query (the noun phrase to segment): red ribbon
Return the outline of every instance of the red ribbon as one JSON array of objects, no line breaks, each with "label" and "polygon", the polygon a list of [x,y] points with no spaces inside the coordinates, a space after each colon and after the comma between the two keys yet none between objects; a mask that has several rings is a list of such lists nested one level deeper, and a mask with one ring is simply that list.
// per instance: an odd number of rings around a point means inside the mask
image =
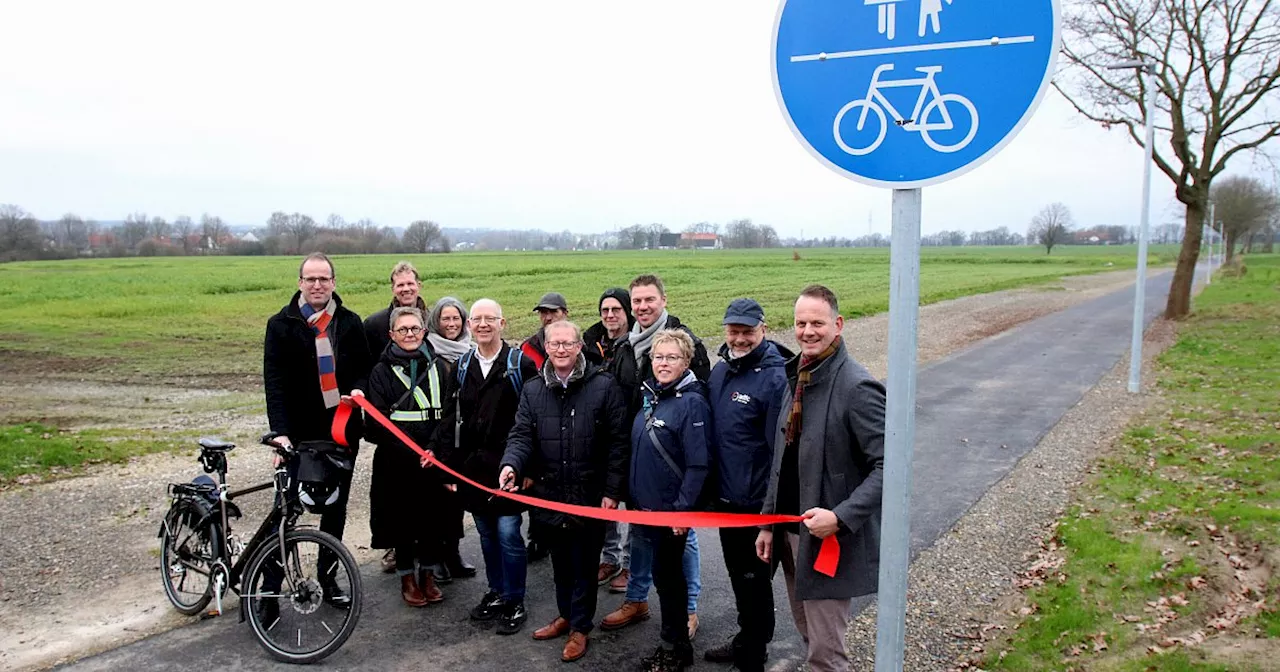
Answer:
[{"label": "red ribbon", "polygon": [[[773,514],[769,515],[707,512],[667,512],[612,509],[556,502],[485,486],[464,476],[437,459],[431,451],[424,450],[389,420],[362,396],[352,396],[350,402],[342,402],[336,410],[331,431],[333,438],[338,444],[346,446],[345,429],[352,413],[352,403],[358,405],[408,447],[426,459],[428,463],[441,469],[460,481],[487,493],[535,507],[592,519],[660,527],[707,528],[736,527],[750,527],[804,521],[802,516]],[[839,563],[839,542],[834,534],[823,539],[813,570],[833,578]]]}]

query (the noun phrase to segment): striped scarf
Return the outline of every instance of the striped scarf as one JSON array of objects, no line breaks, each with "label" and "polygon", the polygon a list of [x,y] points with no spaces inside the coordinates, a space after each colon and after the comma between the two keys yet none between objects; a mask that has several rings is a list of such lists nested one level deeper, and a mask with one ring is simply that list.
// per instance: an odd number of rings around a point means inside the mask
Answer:
[{"label": "striped scarf", "polygon": [[802,398],[804,390],[811,380],[813,371],[823,362],[836,353],[841,344],[842,338],[837,337],[826,349],[812,358],[801,356],[793,400],[785,431],[786,445],[793,445],[798,439],[800,431],[802,412]]},{"label": "striped scarf", "polygon": [[317,311],[300,296],[299,305],[301,312],[316,336],[316,350],[320,387],[326,409],[337,407],[340,401],[340,395],[336,378],[336,362],[330,336],[329,328],[336,310],[336,303],[332,296],[323,311]]}]

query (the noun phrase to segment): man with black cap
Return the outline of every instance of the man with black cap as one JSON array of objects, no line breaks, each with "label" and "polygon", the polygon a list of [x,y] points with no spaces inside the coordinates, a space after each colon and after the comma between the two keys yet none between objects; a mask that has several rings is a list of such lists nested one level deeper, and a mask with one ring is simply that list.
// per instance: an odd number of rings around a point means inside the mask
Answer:
[{"label": "man with black cap", "polygon": [[555,322],[568,319],[569,312],[565,298],[560,292],[546,292],[532,310],[540,315],[540,327],[537,332],[524,341],[520,347],[523,353],[533,361],[540,369],[547,358],[547,354],[544,344],[544,333],[545,327]]},{"label": "man with black cap", "polygon": [[[532,310],[540,315],[540,328],[531,336],[521,343],[520,350],[541,370],[547,357],[544,341],[545,328],[550,324],[568,319],[567,303],[564,296],[557,292],[546,292]],[[527,560],[532,562],[546,558],[549,551],[539,538],[533,525],[529,529],[529,540],[527,546]]]},{"label": "man with black cap", "polygon": [[584,345],[583,353],[589,362],[599,365],[608,365],[618,348],[619,342],[630,330],[635,322],[631,310],[630,294],[625,288],[615,287],[606,290],[599,299],[598,307],[601,320],[590,327],[583,333]]},{"label": "man with black cap", "polygon": [[[773,441],[787,388],[786,361],[795,355],[782,346],[766,339],[765,313],[757,301],[741,297],[730,302],[723,320],[725,342],[718,352],[721,360],[712,370],[709,382],[709,395],[718,442],[713,454],[718,486],[717,511],[759,514],[767,491],[773,454]],[[731,663],[744,672],[762,671],[767,657],[767,644],[772,638],[775,624],[770,565],[756,557],[756,528],[720,528],[721,545],[735,598],[739,630],[731,641],[705,651],[707,661]]]}]

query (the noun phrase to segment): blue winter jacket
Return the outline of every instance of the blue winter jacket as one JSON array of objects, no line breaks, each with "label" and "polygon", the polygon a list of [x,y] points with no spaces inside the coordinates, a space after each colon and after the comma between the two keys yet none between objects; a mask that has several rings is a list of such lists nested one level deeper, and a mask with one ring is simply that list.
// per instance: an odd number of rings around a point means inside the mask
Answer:
[{"label": "blue winter jacket", "polygon": [[[661,511],[694,511],[705,483],[714,445],[712,414],[704,386],[692,371],[687,371],[683,378],[664,388],[652,378],[643,384],[643,405],[633,422],[631,437],[630,503],[635,509]],[[650,426],[683,477],[671,467],[654,445],[649,433]]]},{"label": "blue winter jacket", "polygon": [[709,380],[710,396],[717,436],[714,465],[718,476],[717,500],[733,509],[759,510],[766,495],[773,454],[773,442],[782,410],[781,406],[788,384],[785,368],[786,360],[793,356],[786,348],[766,339],[751,352],[739,359],[730,359],[727,344],[720,349],[721,361],[714,367]]}]

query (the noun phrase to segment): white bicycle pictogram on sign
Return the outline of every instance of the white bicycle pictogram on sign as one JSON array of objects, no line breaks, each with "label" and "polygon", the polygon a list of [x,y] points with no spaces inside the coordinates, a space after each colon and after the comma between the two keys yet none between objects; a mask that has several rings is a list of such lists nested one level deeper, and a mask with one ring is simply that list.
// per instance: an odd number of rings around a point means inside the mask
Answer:
[{"label": "white bicycle pictogram on sign", "polygon": [[[919,67],[915,69],[926,76],[914,79],[880,80],[881,74],[893,70],[894,64],[882,64],[874,70],[866,97],[848,102],[835,116],[833,127],[834,139],[841,150],[851,155],[860,156],[871,153],[883,142],[889,126],[886,111],[891,114],[896,125],[905,131],[919,132],[924,142],[937,152],[949,153],[961,150],[973,140],[978,129],[978,113],[972,102],[964,96],[952,93],[941,94],[934,77],[942,70],[942,65]],[[847,113],[861,107],[855,131],[863,131],[870,111],[875,113],[880,125],[874,141],[860,149],[847,144],[841,132],[841,123]],[[930,135],[930,131],[943,131],[957,128],[947,107],[949,102],[958,104],[969,113],[970,125],[967,134],[958,142],[948,145],[937,142]],[[909,118],[904,118],[884,95],[881,89],[919,86],[921,90],[912,114]],[[930,115],[936,110],[940,119],[930,122]]]}]

